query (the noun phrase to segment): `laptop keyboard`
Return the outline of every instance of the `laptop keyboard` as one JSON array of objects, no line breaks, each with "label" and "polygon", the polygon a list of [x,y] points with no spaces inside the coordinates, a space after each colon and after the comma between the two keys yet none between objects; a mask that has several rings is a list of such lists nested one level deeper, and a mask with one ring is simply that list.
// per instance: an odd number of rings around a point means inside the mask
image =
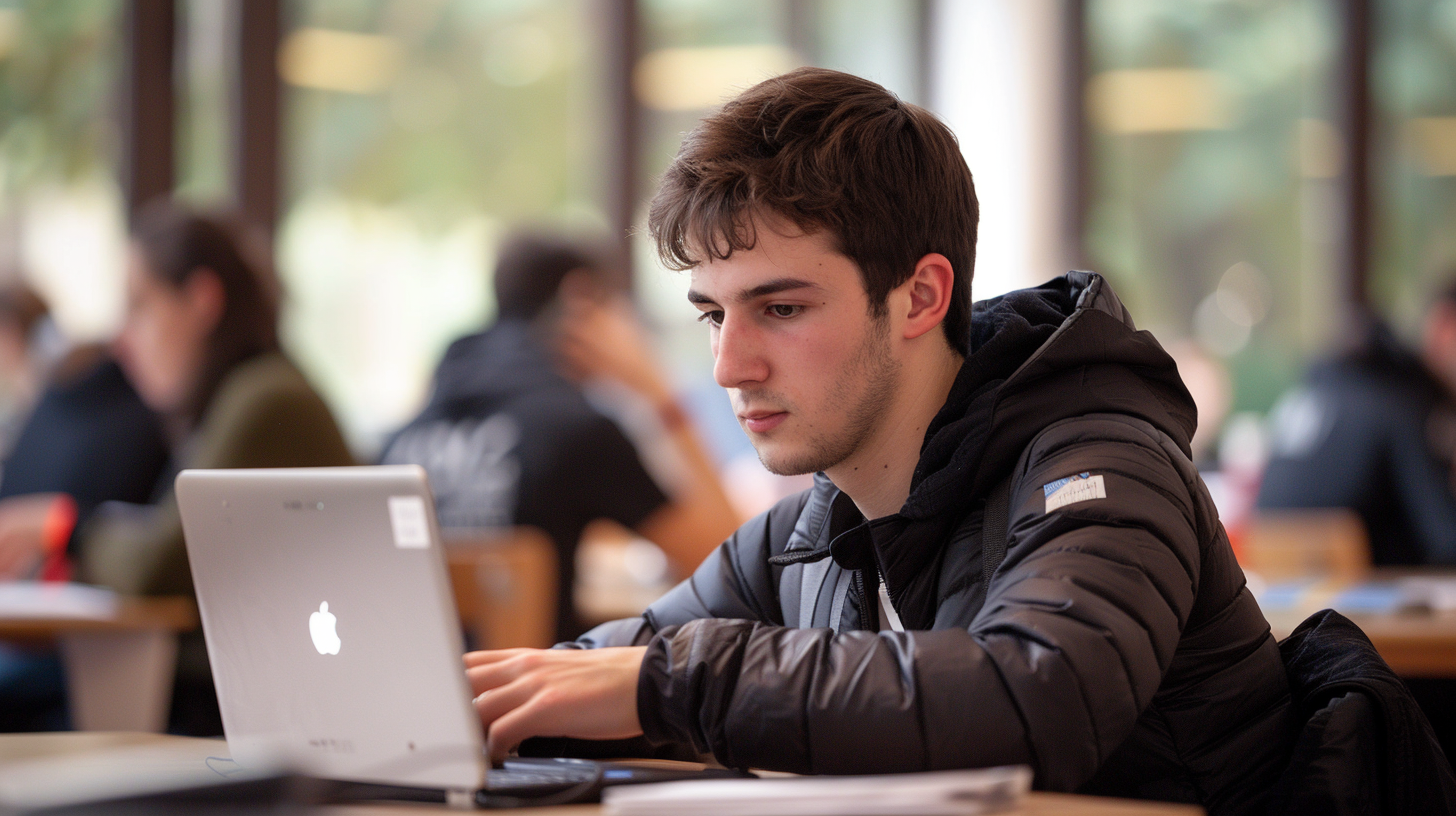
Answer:
[{"label": "laptop keyboard", "polygon": [[579,760],[552,758],[518,758],[506,760],[503,768],[493,768],[488,771],[485,788],[488,792],[515,795],[530,795],[568,789],[573,786],[596,781],[603,770],[597,763]]}]

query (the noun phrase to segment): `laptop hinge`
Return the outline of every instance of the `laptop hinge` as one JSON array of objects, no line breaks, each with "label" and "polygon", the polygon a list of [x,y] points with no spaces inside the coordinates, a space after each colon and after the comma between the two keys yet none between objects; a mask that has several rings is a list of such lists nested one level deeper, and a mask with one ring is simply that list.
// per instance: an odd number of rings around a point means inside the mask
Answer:
[{"label": "laptop hinge", "polygon": [[476,806],[476,798],[475,791],[463,789],[448,789],[446,792],[446,804],[449,808],[456,809],[466,809],[473,810]]}]

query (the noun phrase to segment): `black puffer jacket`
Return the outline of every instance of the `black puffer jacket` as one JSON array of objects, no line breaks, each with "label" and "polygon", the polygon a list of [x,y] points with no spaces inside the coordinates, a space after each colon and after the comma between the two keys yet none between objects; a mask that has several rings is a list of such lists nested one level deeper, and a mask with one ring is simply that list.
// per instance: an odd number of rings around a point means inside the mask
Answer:
[{"label": "black puffer jacket", "polygon": [[[1149,334],[1138,331],[1105,280],[1088,273],[1071,273],[1039,287],[976,304],[972,351],[925,439],[908,501],[898,514],[866,523],[850,500],[825,479],[745,525],[690,578],[636,619],[598,627],[582,641],[589,646],[650,642],[639,685],[638,712],[650,740],[690,743],[727,764],[812,773],[894,772],[1025,763],[1034,768],[1037,787],[1201,803],[1213,813],[1255,812],[1287,761],[1294,727],[1279,650],[1246,584],[1188,451],[1196,412],[1171,360]],[[987,493],[1011,474],[1007,555],[986,589],[981,574],[981,530]],[[1054,483],[1077,474],[1102,483],[1104,496],[1045,510]],[[876,593],[881,574],[907,632],[879,632]]]}]

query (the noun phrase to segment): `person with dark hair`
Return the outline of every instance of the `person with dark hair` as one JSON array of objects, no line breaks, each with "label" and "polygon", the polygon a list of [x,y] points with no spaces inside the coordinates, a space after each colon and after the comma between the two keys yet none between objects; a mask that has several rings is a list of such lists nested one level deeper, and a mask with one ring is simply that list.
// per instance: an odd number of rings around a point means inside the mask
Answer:
[{"label": "person with dark hair", "polygon": [[[278,296],[260,266],[246,256],[239,234],[227,221],[194,213],[166,202],[154,202],[142,210],[134,227],[126,274],[126,312],[114,351],[143,401],[161,415],[172,455],[147,505],[104,504],[74,536],[74,578],[129,594],[191,594],[192,584],[172,482],[182,468],[235,468],[351,465],[352,457],[328,407],[279,348],[277,336]],[[181,641],[172,725],[188,732],[217,733],[221,730],[200,635]],[[38,513],[29,518],[12,519],[0,542],[13,575],[33,570],[44,554],[48,517]]]},{"label": "person with dark hair", "polygon": [[[813,773],[876,773],[1027,764],[1039,788],[1199,803],[1213,813],[1257,813],[1291,754],[1293,716],[1281,654],[1241,572],[1189,453],[1196,411],[1171,359],[1148,332],[1140,332],[1105,280],[1083,271],[973,305],[969,297],[978,213],[972,178],[951,132],[932,115],[865,79],[808,67],[751,87],[689,133],[652,202],[649,226],[665,261],[691,272],[689,295],[707,325],[715,372],[764,465],[779,473],[815,472],[815,486],[742,526],[693,576],[633,619],[602,625],[566,649],[475,652],[464,657],[493,757],[531,737],[646,740],[712,754],[725,765]],[[533,740],[522,751],[561,749]]]},{"label": "person with dark hair", "polygon": [[[509,239],[501,250],[493,280],[499,316],[489,329],[453,342],[439,366],[428,406],[387,444],[382,462],[422,464],[429,474],[442,527],[472,529],[522,525],[542,528],[552,540],[558,553],[557,633],[562,640],[583,632],[573,602],[576,548],[587,525],[598,519],[612,520],[660,545],[681,574],[688,574],[739,523],[696,433],[649,354],[646,340],[607,265],[587,246],[543,233],[522,232]],[[666,474],[652,472],[634,443],[615,422],[587,400],[579,383],[593,377],[609,377],[650,407],[678,465]]]},{"label": "person with dark hair", "polygon": [[1437,293],[1425,315],[1418,349],[1408,350],[1385,323],[1369,318],[1346,350],[1311,367],[1303,383],[1281,398],[1270,415],[1270,455],[1261,481],[1257,503],[1260,509],[1348,508],[1360,515],[1369,536],[1373,561],[1376,565],[1456,564],[1456,274],[1449,285]]},{"label": "person with dark hair", "polygon": [[143,516],[117,514],[83,530],[77,577],[131,594],[191,593],[191,578],[170,479],[179,469],[330,466],[353,464],[353,458],[328,407],[279,347],[277,335],[278,296],[270,277],[245,254],[241,238],[230,223],[160,202],[147,206],[136,222],[127,274],[127,312],[115,345],[120,361],[145,402],[162,415],[173,446],[173,468],[159,484],[157,503]]}]

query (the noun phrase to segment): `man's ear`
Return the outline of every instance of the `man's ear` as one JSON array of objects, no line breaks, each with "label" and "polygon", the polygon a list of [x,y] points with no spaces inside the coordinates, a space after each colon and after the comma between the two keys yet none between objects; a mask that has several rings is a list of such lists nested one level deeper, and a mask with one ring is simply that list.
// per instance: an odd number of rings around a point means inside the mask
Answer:
[{"label": "man's ear", "polygon": [[897,288],[902,290],[907,303],[903,335],[905,339],[914,339],[940,326],[950,305],[954,276],[952,265],[946,257],[938,253],[929,253],[919,260],[911,277]]}]

